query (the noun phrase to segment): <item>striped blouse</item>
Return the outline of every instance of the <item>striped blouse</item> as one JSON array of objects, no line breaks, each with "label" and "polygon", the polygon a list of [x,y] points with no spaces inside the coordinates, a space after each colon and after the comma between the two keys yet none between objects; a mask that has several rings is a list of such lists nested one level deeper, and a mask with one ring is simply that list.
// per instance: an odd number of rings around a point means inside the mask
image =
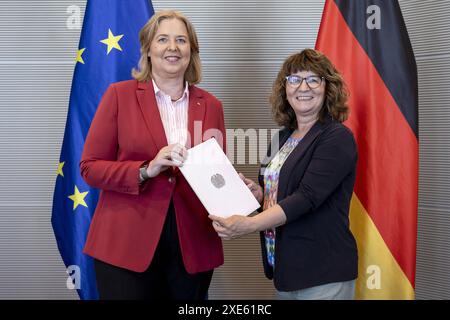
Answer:
[{"label": "striped blouse", "polygon": [[182,145],[186,145],[187,139],[187,134],[188,126],[187,128],[188,115],[189,95],[188,84],[186,81],[184,92],[181,98],[174,102],[172,102],[171,97],[162,91],[156,84],[154,80],[152,80],[156,99],[168,144],[178,143]]}]

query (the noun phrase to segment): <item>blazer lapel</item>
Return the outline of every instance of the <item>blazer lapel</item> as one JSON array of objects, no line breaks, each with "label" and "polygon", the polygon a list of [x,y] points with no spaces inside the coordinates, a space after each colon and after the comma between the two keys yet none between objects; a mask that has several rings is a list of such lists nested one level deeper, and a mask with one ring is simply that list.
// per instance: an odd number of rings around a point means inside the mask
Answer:
[{"label": "blazer lapel", "polygon": [[[268,150],[267,154],[263,161],[261,166],[264,168],[265,167],[266,167],[284,144],[290,136],[292,134],[293,130],[288,128],[285,128],[281,130],[277,132],[277,133],[273,138]],[[277,137],[278,139],[278,146],[275,146],[273,142],[276,141]],[[274,150],[274,147],[277,147],[278,150]]]},{"label": "blazer lapel", "polygon": [[[273,158],[278,152],[279,150],[284,144],[291,134],[292,134],[293,130],[288,128],[284,128],[277,132],[275,136],[272,139],[272,141],[269,146],[268,149],[267,153],[261,164],[261,165],[258,176],[258,181],[261,186],[263,186],[264,175],[264,171],[267,166]],[[277,141],[274,139],[278,139],[278,145],[274,145],[274,141]],[[277,150],[273,150],[275,146]]]},{"label": "blazer lapel", "polygon": [[155,96],[152,81],[138,83],[138,88],[136,91],[137,98],[145,121],[148,130],[152,139],[159,150],[165,146],[167,146],[167,141],[163,125],[161,119]]},{"label": "blazer lapel", "polygon": [[298,144],[292,152],[285,161],[281,169],[279,177],[279,185],[278,196],[282,195],[284,197],[288,184],[285,179],[289,180],[290,175],[289,173],[293,171],[295,167],[298,162],[303,156],[308,148],[313,142],[323,131],[327,127],[331,121],[328,119],[323,123],[317,121],[313,126]]},{"label": "blazer lapel", "polygon": [[192,147],[202,142],[203,142],[204,121],[206,108],[204,99],[202,94],[200,90],[197,90],[195,86],[189,86],[189,96],[188,119],[188,128],[189,134],[187,138],[191,140],[186,142],[187,149],[188,148]]}]

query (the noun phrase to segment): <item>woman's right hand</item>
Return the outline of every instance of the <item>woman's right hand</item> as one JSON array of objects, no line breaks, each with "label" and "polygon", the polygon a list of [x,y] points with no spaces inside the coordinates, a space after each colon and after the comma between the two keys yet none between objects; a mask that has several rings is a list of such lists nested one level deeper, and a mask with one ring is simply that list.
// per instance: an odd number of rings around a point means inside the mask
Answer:
[{"label": "woman's right hand", "polygon": [[147,168],[147,172],[150,178],[154,177],[158,175],[172,166],[177,167],[181,167],[186,159],[187,155],[187,150],[183,145],[179,144],[171,144],[161,149],[153,160],[149,164]]},{"label": "woman's right hand", "polygon": [[244,182],[257,200],[260,204],[262,203],[263,199],[263,191],[261,187],[252,180],[247,178],[241,173],[239,173],[239,176]]}]

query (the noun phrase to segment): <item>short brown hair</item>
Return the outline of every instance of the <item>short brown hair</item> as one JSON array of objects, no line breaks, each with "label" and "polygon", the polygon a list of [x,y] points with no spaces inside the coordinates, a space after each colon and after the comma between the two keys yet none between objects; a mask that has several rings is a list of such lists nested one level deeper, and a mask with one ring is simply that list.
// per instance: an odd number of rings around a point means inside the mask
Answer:
[{"label": "short brown hair", "polygon": [[201,63],[199,53],[199,46],[197,36],[193,25],[181,12],[172,10],[166,10],[155,13],[140,31],[139,36],[141,48],[141,55],[138,69],[132,69],[132,76],[139,81],[147,81],[151,79],[152,66],[148,54],[150,50],[151,44],[156,34],[158,27],[163,20],[170,19],[177,19],[181,21],[185,24],[188,34],[191,50],[191,54],[190,61],[184,76],[185,79],[190,85],[199,83],[201,80]]},{"label": "short brown hair", "polygon": [[283,64],[274,83],[270,99],[274,120],[280,125],[293,129],[297,128],[297,121],[295,113],[287,100],[285,86],[287,76],[300,71],[311,71],[324,78],[326,82],[324,103],[319,113],[319,121],[323,121],[328,115],[340,122],[345,121],[348,117],[348,104],[347,106],[348,92],[345,83],[341,75],[329,59],[322,53],[313,49],[305,49],[299,53],[289,56]]}]

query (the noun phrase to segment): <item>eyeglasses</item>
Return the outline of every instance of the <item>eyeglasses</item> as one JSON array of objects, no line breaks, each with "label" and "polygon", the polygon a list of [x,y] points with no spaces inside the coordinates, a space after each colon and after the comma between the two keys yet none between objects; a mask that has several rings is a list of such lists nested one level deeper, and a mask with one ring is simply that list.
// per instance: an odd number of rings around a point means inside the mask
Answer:
[{"label": "eyeglasses", "polygon": [[324,77],[314,76],[309,76],[304,78],[297,75],[290,75],[286,77],[287,84],[288,84],[293,87],[298,88],[302,83],[304,79],[307,85],[310,89],[314,89],[318,88],[321,84]]}]

